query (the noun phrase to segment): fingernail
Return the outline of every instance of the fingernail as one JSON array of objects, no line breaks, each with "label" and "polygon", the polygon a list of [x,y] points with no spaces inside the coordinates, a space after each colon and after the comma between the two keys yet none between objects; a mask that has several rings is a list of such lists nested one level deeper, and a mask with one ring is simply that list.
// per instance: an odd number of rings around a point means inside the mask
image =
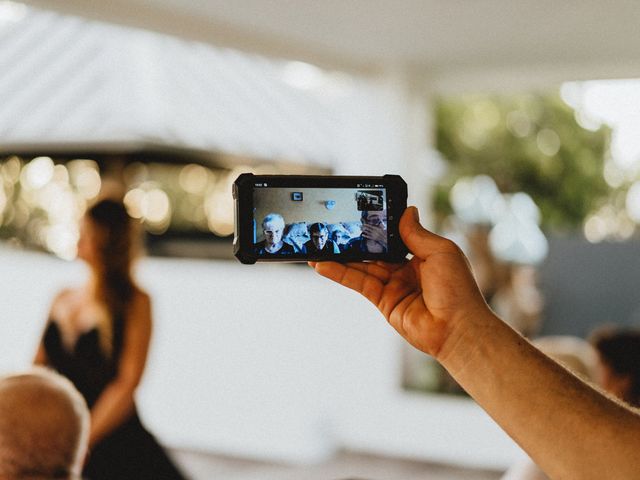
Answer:
[{"label": "fingernail", "polygon": [[412,211],[413,217],[416,222],[419,222],[419,212],[417,208],[418,207],[412,206]]}]

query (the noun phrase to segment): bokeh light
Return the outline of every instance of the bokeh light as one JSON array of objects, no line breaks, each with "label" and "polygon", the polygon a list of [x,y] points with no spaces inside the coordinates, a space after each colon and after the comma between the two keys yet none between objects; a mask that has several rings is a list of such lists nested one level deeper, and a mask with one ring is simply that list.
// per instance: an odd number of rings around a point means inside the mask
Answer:
[{"label": "bokeh light", "polygon": [[602,241],[606,238],[607,234],[607,225],[605,220],[601,217],[597,215],[589,216],[584,225],[584,234],[586,239],[591,243],[598,243]]},{"label": "bokeh light", "polygon": [[54,165],[52,159],[48,157],[36,157],[23,168],[21,176],[21,184],[26,189],[36,190],[43,187],[52,179],[54,171]]},{"label": "bokeh light", "polygon": [[561,144],[560,138],[556,132],[552,129],[544,128],[539,131],[537,135],[536,140],[537,145],[540,152],[547,156],[551,157],[557,154],[560,148]]},{"label": "bokeh light", "polygon": [[232,234],[234,230],[234,203],[232,195],[232,185],[239,174],[248,172],[253,173],[251,167],[239,166],[221,178],[208,193],[205,203],[205,213],[207,217],[208,225],[209,229],[214,233],[220,236],[227,236]]},{"label": "bokeh light", "polygon": [[102,184],[98,165],[94,160],[81,159],[71,161],[66,165],[69,173],[70,181],[84,199],[89,200],[96,198],[100,191]]},{"label": "bokeh light", "polygon": [[521,192],[510,195],[505,195],[505,210],[491,230],[489,236],[489,244],[494,255],[502,261],[521,264],[535,265],[541,263],[546,257],[548,253],[548,243],[544,233],[539,229],[540,217],[540,211],[528,194]]},{"label": "bokeh light", "polygon": [[507,114],[506,121],[507,127],[511,133],[515,136],[519,138],[524,138],[531,134],[533,127],[531,120],[528,115],[524,112],[519,110],[514,110]]},{"label": "bokeh light", "polygon": [[0,167],[0,174],[4,180],[10,183],[15,184],[19,180],[22,167],[22,162],[20,158],[16,156],[12,156],[3,163]]},{"label": "bokeh light", "polygon": [[625,172],[614,162],[609,160],[605,163],[603,172],[604,178],[608,185],[613,188],[618,188],[622,186],[625,181],[626,177]]},{"label": "bokeh light", "polygon": [[630,218],[635,222],[640,224],[640,181],[636,181],[629,189],[626,198],[626,210]]},{"label": "bokeh light", "polygon": [[204,166],[193,164],[189,164],[182,169],[179,176],[179,182],[181,187],[187,192],[193,194],[201,194],[206,190],[209,180],[209,172]]},{"label": "bokeh light", "polygon": [[140,188],[135,188],[128,191],[125,195],[123,201],[127,210],[129,215],[134,218],[139,219],[143,218],[142,203],[143,199],[145,195],[145,191]]},{"label": "bokeh light", "polygon": [[4,211],[7,205],[7,195],[4,187],[1,183],[0,185],[0,213],[1,215]]},{"label": "bokeh light", "polygon": [[605,241],[622,241],[627,240],[632,237],[636,229],[636,225],[628,212],[622,208],[622,210],[611,204],[606,204],[592,214],[584,221],[583,232],[587,240],[592,243],[597,243]]},{"label": "bokeh light", "polygon": [[158,187],[146,192],[142,200],[141,209],[144,217],[148,222],[156,224],[165,223],[170,218],[171,210],[170,202],[166,193]]},{"label": "bokeh light", "polygon": [[494,181],[491,177],[484,175],[480,175],[472,178],[464,177],[457,181],[450,193],[450,198],[451,204],[457,216],[467,223],[474,224],[489,224],[495,222],[502,214],[505,208],[504,201]]},{"label": "bokeh light", "polygon": [[67,260],[71,260],[75,258],[77,254],[77,244],[79,236],[77,225],[74,221],[74,223],[63,223],[52,225],[46,229],[46,245],[48,249],[61,258]]},{"label": "bokeh light", "polygon": [[149,231],[156,234],[162,233],[166,231],[170,225],[173,211],[169,195],[160,187],[158,183],[148,181],[135,188],[128,191],[125,195],[123,201],[128,212],[131,217],[142,220]]},{"label": "bokeh light", "polygon": [[[75,259],[77,252],[78,224],[88,207],[98,199],[118,191],[112,187],[120,181],[124,188],[123,201],[129,215],[138,221],[146,232],[159,236],[171,229],[173,235],[166,240],[171,242],[175,234],[189,240],[194,235],[199,239],[201,233],[209,233],[212,240],[218,236],[225,237],[233,233],[234,223],[232,185],[239,174],[247,172],[257,173],[257,169],[242,164],[232,169],[212,168],[194,163],[180,164],[132,162],[120,171],[111,169],[103,176],[98,162],[90,158],[78,158],[66,162],[43,155],[32,159],[10,156],[0,159],[0,236],[11,244],[48,251],[65,260]],[[280,167],[272,164],[260,165],[260,173],[281,173]]]},{"label": "bokeh light", "polygon": [[[88,160],[78,160],[70,162],[66,165],[55,163],[50,157],[44,156],[34,158],[30,161],[25,162],[13,155],[0,163],[0,171],[3,181],[0,189],[5,197],[1,226],[5,229],[2,234],[16,241],[12,243],[45,249],[64,259],[73,259],[76,254],[78,221],[86,209],[86,197],[96,197],[100,182],[96,163]],[[87,181],[89,171],[92,180]]]}]

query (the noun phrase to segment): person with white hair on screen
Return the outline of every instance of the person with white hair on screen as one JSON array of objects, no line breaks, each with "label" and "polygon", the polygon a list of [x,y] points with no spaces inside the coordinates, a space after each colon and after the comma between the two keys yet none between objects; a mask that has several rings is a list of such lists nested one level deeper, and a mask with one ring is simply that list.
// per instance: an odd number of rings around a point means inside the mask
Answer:
[{"label": "person with white hair on screen", "polygon": [[283,241],[283,235],[285,227],[285,222],[283,216],[277,213],[270,213],[263,218],[262,226],[265,239],[255,244],[255,252],[260,255],[286,255],[293,254],[294,250],[293,246]]}]

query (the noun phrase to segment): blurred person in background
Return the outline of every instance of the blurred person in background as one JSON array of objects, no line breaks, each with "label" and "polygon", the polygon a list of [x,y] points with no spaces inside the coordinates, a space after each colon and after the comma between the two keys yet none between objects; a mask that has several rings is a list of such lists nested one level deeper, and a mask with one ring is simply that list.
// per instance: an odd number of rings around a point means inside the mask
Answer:
[{"label": "blurred person in background", "polygon": [[35,368],[29,371],[0,378],[0,478],[4,480],[49,480],[53,479],[68,480],[80,479],[82,464],[86,454],[89,429],[89,412],[84,399],[68,380],[55,372],[42,368]]},{"label": "blurred person in background", "polygon": [[309,262],[316,272],[361,294],[376,306],[394,329],[412,346],[436,359],[485,411],[522,447],[550,478],[583,479],[623,479],[640,478],[640,413],[607,397],[543,353],[497,316],[488,306],[475,280],[467,259],[455,243],[426,230],[420,225],[417,208],[411,206],[403,214],[399,226],[401,238],[413,256],[411,260],[396,264],[377,262],[363,263]]},{"label": "blurred person in background", "polygon": [[89,437],[90,454],[83,473],[92,480],[179,480],[184,478],[155,439],[140,423],[134,399],[136,390],[144,372],[152,329],[150,297],[136,283],[132,275],[132,264],[134,257],[132,221],[122,203],[111,200],[102,200],[88,210],[81,223],[78,256],[88,265],[90,274],[85,284],[77,288],[61,290],[53,301],[45,331],[35,359],[36,364],[50,366],[70,379],[84,397],[91,411],[91,425]]},{"label": "blurred person in background", "polygon": [[604,328],[593,333],[590,341],[597,351],[599,360],[598,371],[598,381],[604,389],[622,401],[634,407],[640,407],[640,330],[626,329]]}]

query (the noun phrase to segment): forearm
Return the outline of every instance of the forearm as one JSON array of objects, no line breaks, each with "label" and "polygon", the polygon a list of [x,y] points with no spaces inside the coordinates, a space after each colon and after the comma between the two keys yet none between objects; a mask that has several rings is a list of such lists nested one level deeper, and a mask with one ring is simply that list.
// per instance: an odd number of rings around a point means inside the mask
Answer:
[{"label": "forearm", "polygon": [[455,333],[445,345],[439,358],[443,365],[462,386],[538,464],[551,478],[564,479],[640,478],[640,461],[636,453],[640,447],[640,416],[605,396],[580,380],[543,354],[489,311],[466,324],[463,330]]},{"label": "forearm", "polygon": [[134,410],[134,388],[123,382],[116,382],[112,383],[106,388],[98,399],[91,411],[91,425],[89,443],[93,446],[127,420]]}]

